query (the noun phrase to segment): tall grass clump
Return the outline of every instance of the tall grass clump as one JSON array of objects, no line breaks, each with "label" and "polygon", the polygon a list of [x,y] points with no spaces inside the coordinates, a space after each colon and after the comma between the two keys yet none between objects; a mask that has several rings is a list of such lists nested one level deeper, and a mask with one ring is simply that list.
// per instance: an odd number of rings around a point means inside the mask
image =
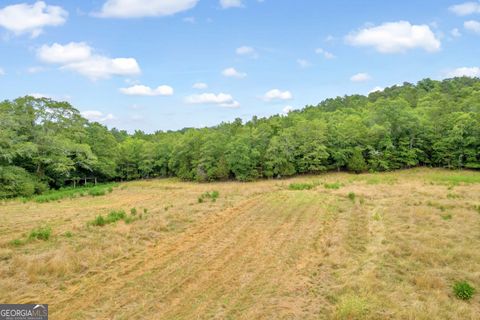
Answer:
[{"label": "tall grass clump", "polygon": [[206,192],[201,195],[198,199],[198,203],[203,203],[206,199],[210,199],[212,202],[216,202],[216,201],[220,194],[218,191],[213,191],[211,192]]},{"label": "tall grass clump", "polygon": [[326,189],[331,189],[336,190],[341,188],[342,186],[342,184],[338,182],[334,182],[336,183],[325,183],[324,186]]},{"label": "tall grass clump", "polygon": [[46,241],[50,239],[52,231],[51,227],[47,226],[48,227],[40,227],[35,229],[30,232],[28,239],[31,240],[33,239]]},{"label": "tall grass clump", "polygon": [[71,199],[88,195],[95,197],[98,196],[103,196],[114,191],[112,189],[118,185],[114,183],[110,183],[108,184],[99,185],[93,186],[88,186],[90,185],[75,188],[71,187],[62,188],[57,190],[51,190],[39,195],[29,198],[23,198],[22,200],[25,202],[29,200],[34,201],[38,203],[45,203],[58,201],[65,198],[71,198]]}]

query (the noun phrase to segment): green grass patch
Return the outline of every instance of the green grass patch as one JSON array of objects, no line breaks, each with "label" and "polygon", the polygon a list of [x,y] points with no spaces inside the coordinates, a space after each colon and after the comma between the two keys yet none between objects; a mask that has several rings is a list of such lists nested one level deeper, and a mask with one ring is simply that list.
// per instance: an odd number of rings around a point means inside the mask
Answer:
[{"label": "green grass patch", "polygon": [[480,174],[450,174],[446,173],[444,174],[437,174],[433,175],[430,177],[431,181],[435,182],[435,183],[448,185],[452,186],[456,186],[464,184],[468,185],[469,184],[479,184],[480,182]]},{"label": "green grass patch", "polygon": [[325,183],[324,186],[326,189],[331,189],[335,190],[339,189],[343,186],[342,184],[338,182],[333,182],[335,183]]},{"label": "green grass patch", "polygon": [[314,183],[290,183],[288,187],[289,190],[293,190],[297,191],[304,190],[310,190],[316,187],[317,185]]},{"label": "green grass patch", "polygon": [[83,197],[89,195],[94,197],[99,196],[103,196],[114,191],[112,189],[118,185],[115,183],[108,183],[95,186],[84,186],[75,188],[71,187],[63,188],[56,190],[52,190],[48,191],[43,194],[31,197],[32,198],[22,198],[22,202],[33,201],[39,203],[45,203],[57,201],[67,198],[73,199],[79,197]]},{"label": "green grass patch", "polygon": [[213,202],[217,202],[216,201],[220,195],[218,191],[214,191],[210,192],[206,192],[201,195],[198,199],[198,203],[202,203],[209,199]]},{"label": "green grass patch", "polygon": [[52,231],[51,227],[47,226],[45,227],[40,227],[35,229],[31,231],[28,237],[29,240],[35,239],[38,240],[48,241],[50,239]]},{"label": "green grass patch", "polygon": [[132,208],[130,212],[132,213],[128,216],[124,210],[111,211],[107,216],[99,215],[93,220],[87,223],[87,225],[92,226],[97,226],[102,227],[106,225],[115,223],[122,220],[127,224],[129,224],[135,221],[143,218],[142,212],[138,216],[136,208]]},{"label": "green grass patch", "polygon": [[473,296],[475,292],[475,290],[468,282],[464,281],[459,281],[461,282],[456,282],[453,287],[453,291],[456,297],[462,300],[470,300]]}]

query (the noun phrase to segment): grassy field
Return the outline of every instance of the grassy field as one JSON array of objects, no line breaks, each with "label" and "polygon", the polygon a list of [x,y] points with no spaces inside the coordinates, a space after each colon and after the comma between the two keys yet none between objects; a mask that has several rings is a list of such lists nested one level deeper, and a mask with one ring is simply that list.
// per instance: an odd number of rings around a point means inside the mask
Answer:
[{"label": "grassy field", "polygon": [[[393,173],[354,175],[339,173],[246,183],[234,182],[199,184],[167,180],[140,181],[121,184],[103,196],[68,198],[46,203],[9,201],[0,205],[0,302],[5,303],[49,303],[51,319],[421,319],[478,319],[480,310],[480,172],[413,169]],[[459,300],[454,294],[453,287],[457,281],[466,281],[478,290],[470,301]]]}]

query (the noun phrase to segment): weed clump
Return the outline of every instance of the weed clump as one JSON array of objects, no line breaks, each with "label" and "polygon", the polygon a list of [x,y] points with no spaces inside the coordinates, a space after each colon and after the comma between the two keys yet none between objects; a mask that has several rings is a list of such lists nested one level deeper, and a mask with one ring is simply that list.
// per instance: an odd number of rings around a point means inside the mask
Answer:
[{"label": "weed clump", "polygon": [[52,230],[50,227],[40,227],[31,231],[28,238],[31,240],[32,239],[47,241],[50,238]]},{"label": "weed clump", "polygon": [[216,202],[216,201],[219,196],[219,192],[217,191],[214,191],[210,192],[206,192],[201,195],[198,199],[198,203],[203,203],[206,199],[210,199],[212,202]]},{"label": "weed clump", "polygon": [[461,282],[456,282],[453,287],[453,290],[456,297],[462,300],[470,300],[475,292],[475,290],[468,282],[464,281],[459,281]]},{"label": "weed clump", "polygon": [[130,212],[132,216],[135,216],[137,213],[137,209],[135,208],[131,208]]},{"label": "weed clump", "polygon": [[356,196],[354,192],[350,192],[348,195],[348,197],[353,203],[355,200]]}]

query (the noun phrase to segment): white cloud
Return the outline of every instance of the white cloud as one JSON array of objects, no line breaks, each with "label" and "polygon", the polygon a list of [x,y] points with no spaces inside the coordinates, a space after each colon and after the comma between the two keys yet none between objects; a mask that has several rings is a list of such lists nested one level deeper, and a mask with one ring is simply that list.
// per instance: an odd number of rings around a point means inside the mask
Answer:
[{"label": "white cloud", "polygon": [[6,74],[3,68],[0,68],[0,76],[2,76]]},{"label": "white cloud", "polygon": [[42,1],[38,1],[33,4],[22,3],[8,6],[0,9],[0,26],[12,32],[16,35],[30,33],[32,37],[36,37],[42,33],[44,27],[51,26],[58,26],[64,24],[68,16],[68,12],[58,6],[51,6]]},{"label": "white cloud", "polygon": [[370,75],[367,73],[359,73],[354,75],[349,79],[353,82],[364,82],[368,81],[372,79]]},{"label": "white cloud", "polygon": [[458,28],[453,28],[455,29],[452,29],[450,33],[453,37],[457,38],[462,36],[462,35]]},{"label": "white cloud", "polygon": [[94,50],[89,46],[81,41],[80,43],[73,42],[63,45],[56,43],[50,46],[44,45],[37,50],[37,57],[42,61],[48,63],[61,65],[61,69],[72,70],[93,80],[108,78],[115,75],[122,76],[126,76],[135,75],[141,73],[140,68],[137,62],[134,58],[111,58],[93,53]]},{"label": "white cloud", "polygon": [[200,90],[209,88],[207,87],[209,86],[205,83],[201,82],[196,82],[198,83],[194,83],[192,87],[195,89],[199,89]]},{"label": "white cloud", "polygon": [[133,85],[133,86],[126,88],[121,88],[120,90],[123,94],[127,95],[146,96],[170,96],[174,94],[174,91],[172,87],[165,85],[158,86],[157,88],[151,88],[147,86],[141,85]]},{"label": "white cloud", "polygon": [[480,34],[480,23],[479,21],[471,20],[470,21],[466,21],[464,24],[465,29],[466,29],[473,32]]},{"label": "white cloud", "polygon": [[237,71],[235,68],[232,67],[230,68],[225,69],[222,71],[222,75],[226,77],[240,78],[244,78],[248,75],[246,73]]},{"label": "white cloud", "polygon": [[324,56],[324,58],[329,59],[334,59],[335,57],[335,55],[321,48],[317,48],[315,51],[316,54],[319,54]]},{"label": "white cloud", "polygon": [[358,31],[350,33],[346,38],[347,43],[354,46],[369,46],[373,47],[378,51],[382,53],[403,53],[410,49],[421,48],[428,52],[434,52],[440,50],[441,46],[441,42],[437,38],[428,25],[413,25],[406,21],[393,22],[385,23],[379,26],[367,27]]},{"label": "white cloud", "polygon": [[87,111],[81,112],[81,115],[88,120],[94,122],[108,122],[116,119],[116,117],[112,114],[111,113],[107,114],[103,114],[102,112],[94,110],[89,110],[91,111]]},{"label": "white cloud", "polygon": [[243,46],[236,49],[236,54],[242,56],[247,56],[255,59],[258,58],[258,54],[254,48],[249,46]]},{"label": "white cloud", "polygon": [[172,15],[184,11],[191,9],[196,6],[199,0],[107,0],[104,4],[100,13],[93,14],[99,17],[108,18],[137,18],[141,17],[164,16]]},{"label": "white cloud", "polygon": [[480,77],[480,67],[461,67],[448,72],[447,75],[449,77],[460,77],[464,76],[469,77]]},{"label": "white cloud", "polygon": [[235,108],[241,107],[240,106],[239,102],[234,99],[230,94],[221,93],[217,94],[211,93],[202,93],[204,94],[193,95],[186,97],[185,101],[189,104],[209,104],[218,105],[222,107]]},{"label": "white cloud", "polygon": [[452,12],[460,16],[464,16],[476,13],[480,13],[480,2],[467,2],[460,4],[451,6],[449,9]]},{"label": "white cloud", "polygon": [[370,89],[369,94],[372,93],[376,92],[380,92],[384,91],[385,88],[378,86],[374,87],[371,91]]},{"label": "white cloud", "polygon": [[311,66],[311,64],[308,60],[302,59],[297,59],[297,64],[302,68],[307,68]]},{"label": "white cloud", "polygon": [[242,0],[220,0],[220,4],[223,9],[232,8],[238,8],[243,7],[243,4]]},{"label": "white cloud", "polygon": [[49,63],[67,64],[72,62],[76,62],[89,59],[92,54],[92,48],[83,42],[75,43],[76,42],[71,42],[63,46],[55,42],[52,46],[44,45],[37,50],[37,54],[38,58],[44,62]]},{"label": "white cloud", "polygon": [[293,96],[291,92],[289,91],[282,91],[278,89],[273,89],[265,93],[263,98],[265,101],[284,100],[289,100],[293,99]]}]

